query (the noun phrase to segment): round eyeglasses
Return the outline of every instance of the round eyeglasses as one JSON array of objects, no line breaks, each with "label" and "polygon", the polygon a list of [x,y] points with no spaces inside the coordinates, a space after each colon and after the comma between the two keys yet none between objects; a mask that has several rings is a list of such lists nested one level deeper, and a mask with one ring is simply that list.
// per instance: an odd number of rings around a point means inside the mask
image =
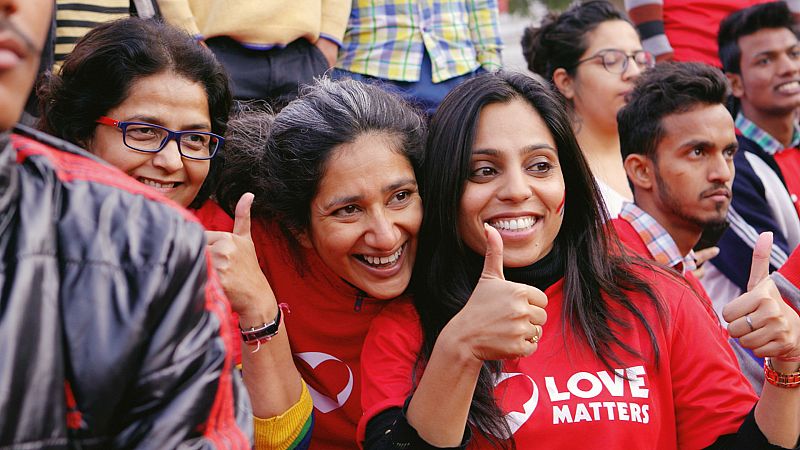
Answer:
[{"label": "round eyeglasses", "polygon": [[650,53],[643,50],[635,51],[629,54],[617,49],[606,49],[600,51],[593,55],[579,61],[572,67],[576,67],[583,63],[597,58],[601,59],[604,69],[610,73],[615,74],[622,74],[626,72],[631,58],[641,71],[654,67],[656,62],[654,56]]},{"label": "round eyeglasses", "polygon": [[96,122],[100,124],[117,128],[122,132],[124,145],[136,151],[151,153],[156,153],[160,151],[172,140],[177,141],[179,153],[186,158],[196,160],[208,160],[213,158],[224,141],[223,137],[210,132],[190,131],[174,131],[158,125],[142,122],[131,122],[119,121],[102,115]]}]

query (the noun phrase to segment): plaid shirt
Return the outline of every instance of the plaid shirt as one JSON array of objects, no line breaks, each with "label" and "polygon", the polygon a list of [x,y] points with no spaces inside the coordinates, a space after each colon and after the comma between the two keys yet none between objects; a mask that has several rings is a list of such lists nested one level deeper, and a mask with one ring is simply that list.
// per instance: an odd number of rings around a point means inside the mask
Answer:
[{"label": "plaid shirt", "polygon": [[[740,112],[737,116],[735,122],[736,127],[744,137],[753,141],[761,147],[767,154],[774,155],[786,149],[782,144],[768,133],[760,128],[754,123],[748,119]],[[795,148],[800,146],[800,126],[795,124],[792,140],[788,148]]]},{"label": "plaid shirt", "polygon": [[489,71],[500,67],[502,42],[499,33],[497,0],[353,0],[349,22],[338,57],[337,68],[388,80],[414,82],[419,81],[423,52],[428,51],[432,64],[432,81],[436,83],[469,73],[482,66]]},{"label": "plaid shirt", "polygon": [[651,216],[633,203],[628,202],[623,205],[619,217],[629,222],[639,235],[652,255],[653,259],[660,263],[668,266],[683,274],[687,271],[691,271],[697,269],[693,250],[687,255],[682,257],[675,242],[669,233]]}]

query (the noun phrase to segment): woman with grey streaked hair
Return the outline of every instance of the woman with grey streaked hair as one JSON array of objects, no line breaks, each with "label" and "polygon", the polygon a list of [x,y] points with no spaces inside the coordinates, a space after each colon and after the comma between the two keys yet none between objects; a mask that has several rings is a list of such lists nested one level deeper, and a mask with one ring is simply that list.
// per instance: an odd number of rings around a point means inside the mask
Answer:
[{"label": "woman with grey streaked hair", "polygon": [[[257,447],[268,448],[308,443],[310,424],[314,424],[312,448],[355,448],[356,423],[362,415],[360,403],[360,348],[372,319],[389,300],[404,295],[411,277],[422,216],[422,205],[415,178],[426,135],[425,122],[419,114],[395,95],[353,80],[330,81],[322,78],[273,117],[267,112],[247,111],[230,121],[227,138],[229,158],[218,195],[219,203],[236,213],[233,233],[208,232],[209,246],[214,264],[236,312],[246,345],[242,352],[243,374],[254,407]],[[282,444],[259,442],[259,438],[280,433],[290,436]],[[312,401],[317,414],[311,415]]]}]

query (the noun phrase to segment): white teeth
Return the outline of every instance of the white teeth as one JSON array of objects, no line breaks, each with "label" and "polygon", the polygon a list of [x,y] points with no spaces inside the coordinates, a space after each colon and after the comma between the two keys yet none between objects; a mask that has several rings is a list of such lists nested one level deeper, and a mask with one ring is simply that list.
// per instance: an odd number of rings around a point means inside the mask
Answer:
[{"label": "white teeth", "polygon": [[144,184],[155,188],[173,188],[175,184],[176,183],[170,183],[162,184],[149,179],[143,178],[139,178],[139,181]]},{"label": "white teeth", "polygon": [[387,257],[381,257],[366,255],[362,255],[364,260],[368,263],[372,265],[381,265],[394,264],[399,258],[403,251],[404,246],[401,246],[395,253]]},{"label": "white teeth", "polygon": [[791,82],[781,85],[776,89],[780,92],[792,92],[797,90],[800,89],[800,82],[796,81],[792,82]]},{"label": "white teeth", "polygon": [[490,223],[491,226],[498,229],[514,231],[522,230],[530,228],[536,223],[535,219],[531,217],[523,217],[515,219],[503,219],[495,221]]}]

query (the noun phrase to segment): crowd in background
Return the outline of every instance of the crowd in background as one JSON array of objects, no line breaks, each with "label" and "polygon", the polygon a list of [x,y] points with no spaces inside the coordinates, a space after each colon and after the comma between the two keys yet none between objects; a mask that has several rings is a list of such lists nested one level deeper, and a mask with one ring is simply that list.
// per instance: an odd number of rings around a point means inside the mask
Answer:
[{"label": "crowd in background", "polygon": [[534,448],[771,449],[800,447],[800,0],[625,0],[625,12],[605,0],[577,1],[564,11],[550,13],[519,36],[530,73],[504,71],[497,0],[94,0],[0,0],[0,353],[0,448],[203,448],[322,449]]}]

